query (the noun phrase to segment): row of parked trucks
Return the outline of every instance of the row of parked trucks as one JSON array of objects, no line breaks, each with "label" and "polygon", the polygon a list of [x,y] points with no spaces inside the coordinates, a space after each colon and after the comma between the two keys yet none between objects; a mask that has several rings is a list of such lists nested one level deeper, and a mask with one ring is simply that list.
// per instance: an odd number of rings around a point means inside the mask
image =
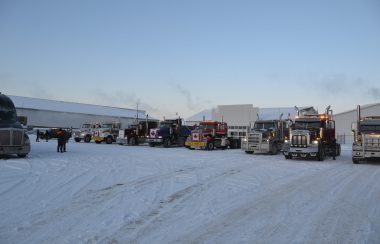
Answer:
[{"label": "row of parked trucks", "polygon": [[[167,119],[159,123],[155,121],[139,121],[122,130],[120,122],[102,123],[84,123],[80,129],[72,132],[76,142],[88,142],[92,140],[98,143],[105,142],[109,144],[115,142],[121,144],[136,145],[147,143],[151,146],[163,145],[165,148],[173,145],[184,146],[190,149],[204,149],[211,150],[216,149],[239,148],[240,142],[237,138],[228,137],[228,123],[216,121],[203,121],[194,126],[186,126],[182,118]],[[298,112],[294,122],[289,118],[284,120],[281,115],[278,120],[257,120],[245,138],[241,139],[241,148],[247,153],[262,153],[277,154],[280,150],[286,159],[299,158],[311,158],[323,161],[327,156],[337,157],[341,152],[340,144],[336,142],[335,127],[335,122],[332,118],[333,113],[329,105],[323,113],[302,114]],[[16,108],[10,98],[0,93],[0,156],[14,154],[24,158],[30,151],[30,141],[26,131],[17,120]],[[380,158],[380,116],[361,117],[360,105],[357,109],[357,121],[353,123],[351,128],[354,133],[354,140],[352,148],[352,161],[356,164],[364,160]]]},{"label": "row of parked trucks", "polygon": [[340,144],[336,142],[335,135],[335,122],[332,118],[332,111],[329,105],[323,114],[314,113],[310,114],[301,114],[298,109],[294,122],[290,118],[283,120],[281,115],[279,120],[260,120],[256,121],[252,130],[248,133],[247,137],[242,139],[242,149],[247,153],[265,153],[276,154],[281,150],[286,159],[299,158],[312,158],[322,161],[328,156],[336,157],[340,155],[341,149]]},{"label": "row of parked trucks", "polygon": [[[294,121],[289,118],[283,119],[282,114],[278,120],[257,120],[244,138],[240,139],[228,137],[228,123],[216,121],[201,121],[198,125],[192,126],[185,125],[183,119],[166,119],[159,123],[155,121],[141,121],[131,124],[127,129],[121,129],[120,123],[89,123],[83,124],[81,130],[74,132],[74,137],[77,142],[82,140],[86,142],[93,140],[97,143],[105,142],[109,144],[115,142],[124,145],[133,145],[148,144],[152,147],[157,146],[169,147],[174,146],[184,146],[190,149],[202,149],[211,150],[215,149],[240,148],[248,154],[258,153],[273,154],[282,153],[286,159],[299,158],[309,158],[323,161],[327,156],[338,157],[341,153],[341,145],[336,142],[335,125],[332,109],[329,105],[323,113],[301,114],[298,110]],[[353,163],[358,163],[363,160],[374,158],[380,158],[380,116],[360,117],[360,105],[357,109],[357,122],[353,123],[352,128],[355,140],[353,144],[352,157]]]}]

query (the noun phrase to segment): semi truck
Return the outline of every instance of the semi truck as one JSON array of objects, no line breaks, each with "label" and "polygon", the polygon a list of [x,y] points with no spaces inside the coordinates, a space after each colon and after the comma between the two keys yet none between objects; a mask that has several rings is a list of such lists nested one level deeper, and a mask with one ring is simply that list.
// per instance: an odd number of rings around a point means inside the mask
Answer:
[{"label": "semi truck", "polygon": [[362,161],[373,159],[380,160],[380,116],[373,116],[361,117],[360,104],[357,107],[357,121],[352,124],[351,128],[354,133],[354,141],[352,147],[352,160],[354,164],[358,164]]},{"label": "semi truck", "polygon": [[147,138],[149,137],[149,133],[150,129],[157,128],[158,124],[158,122],[154,121],[141,121],[128,125],[130,126],[126,129],[120,129],[119,132],[116,142],[121,145],[139,145],[147,142]]},{"label": "semi truck", "polygon": [[91,123],[85,122],[87,123],[83,123],[79,129],[75,130],[73,130],[73,137],[76,142],[79,142],[83,140],[84,142],[88,143],[90,142],[92,138],[93,132],[96,126],[96,123]]},{"label": "semi truck", "polygon": [[323,114],[306,114],[300,115],[299,110],[294,123],[291,127],[289,133],[289,139],[285,141],[283,148],[283,154],[286,159],[297,158],[308,158],[315,159],[322,161],[328,156],[333,156],[333,158],[340,155],[340,144],[336,143],[335,132],[335,122],[332,118],[332,113],[331,106],[328,106]]},{"label": "semi truck", "polygon": [[23,158],[27,156],[31,149],[30,140],[25,130],[22,126],[17,120],[17,114],[16,109],[13,102],[9,97],[5,95],[0,93],[0,156],[13,155]]},{"label": "semi truck", "polygon": [[228,127],[226,122],[212,121],[201,121],[197,127],[191,131],[191,135],[186,140],[185,146],[190,149],[204,149],[209,150],[218,149],[223,149],[230,148],[235,149],[238,144],[234,138],[228,137]]},{"label": "semi truck", "polygon": [[282,114],[278,120],[259,120],[255,121],[253,128],[248,132],[246,137],[241,139],[241,149],[249,154],[257,153],[272,154],[274,155],[281,151],[285,140],[289,138],[289,130],[291,123],[292,123],[290,119],[286,120],[282,120]]},{"label": "semi truck", "polygon": [[186,138],[191,134],[192,127],[185,125],[182,118],[178,118],[176,119],[166,119],[160,122],[159,128],[150,129],[149,134],[147,141],[151,147],[162,145],[165,147],[171,147],[172,145],[183,146],[185,145]]},{"label": "semi truck", "polygon": [[94,142],[98,144],[99,144],[104,141],[108,144],[115,142],[118,135],[121,127],[121,123],[119,122],[104,122],[106,123],[101,123],[101,127],[93,130],[92,140],[96,141]]}]

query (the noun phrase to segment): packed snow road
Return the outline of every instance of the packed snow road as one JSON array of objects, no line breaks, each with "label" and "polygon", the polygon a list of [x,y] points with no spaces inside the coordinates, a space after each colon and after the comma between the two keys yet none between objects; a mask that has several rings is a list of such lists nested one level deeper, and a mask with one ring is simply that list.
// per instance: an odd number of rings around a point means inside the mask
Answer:
[{"label": "packed snow road", "polygon": [[130,147],[115,145],[101,145],[70,142],[66,153],[56,153],[56,141],[33,143],[30,155],[25,159],[12,158],[0,160],[0,243],[380,243],[380,163],[352,164],[349,145],[342,148],[342,155],[335,161],[328,159],[322,162],[315,161],[285,160],[283,156],[249,155],[239,150],[211,151],[193,151],[182,148],[152,148],[144,146]]}]

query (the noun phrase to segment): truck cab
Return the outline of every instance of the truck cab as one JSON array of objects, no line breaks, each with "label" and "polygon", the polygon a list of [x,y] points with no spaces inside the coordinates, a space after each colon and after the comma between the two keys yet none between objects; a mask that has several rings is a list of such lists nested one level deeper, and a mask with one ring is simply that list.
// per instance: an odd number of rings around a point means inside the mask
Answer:
[{"label": "truck cab", "polygon": [[17,115],[15,107],[12,101],[9,97],[5,95],[0,93],[0,156],[10,155],[15,154],[19,157],[26,157],[30,150],[30,140],[25,130],[22,126],[17,120]]},{"label": "truck cab", "polygon": [[323,162],[326,156],[333,156],[333,158],[340,155],[340,145],[336,143],[335,134],[335,122],[332,118],[332,111],[328,105],[325,114],[305,114],[302,116],[297,116],[294,123],[291,128],[289,134],[289,140],[286,140],[283,149],[283,153],[286,159],[297,158],[313,158]]},{"label": "truck cab", "polygon": [[113,142],[115,142],[119,132],[119,130],[121,127],[121,123],[119,122],[104,122],[106,123],[102,123],[100,128],[94,129],[92,139],[98,144],[99,144],[104,141],[108,144],[110,144]]},{"label": "truck cab", "polygon": [[291,122],[290,120],[283,120],[259,120],[255,122],[253,128],[248,133],[246,137],[242,139],[241,146],[242,150],[250,154],[255,153],[276,154],[281,151],[285,140],[289,135],[289,129]]},{"label": "truck cab", "polygon": [[187,147],[190,149],[203,149],[212,150],[216,148],[226,149],[230,144],[229,138],[227,137],[228,133],[228,128],[227,123],[223,122],[215,121],[201,121],[197,127],[191,131],[191,135],[187,139],[185,145]]},{"label": "truck cab", "polygon": [[362,161],[373,159],[380,160],[380,116],[376,116],[360,117],[360,106],[358,105],[357,109],[358,117],[357,122],[352,124],[352,130],[354,133],[354,141],[352,147],[352,160],[354,164],[358,164]]},{"label": "truck cab", "polygon": [[73,135],[74,139],[76,142],[80,142],[82,140],[87,143],[91,141],[91,139],[94,127],[95,127],[94,123],[90,123],[86,122],[81,125],[80,129],[73,130]]},{"label": "truck cab", "polygon": [[149,137],[146,139],[150,146],[162,145],[165,147],[171,147],[172,145],[183,146],[185,145],[186,138],[191,134],[191,127],[185,125],[183,119],[180,118],[176,119],[166,119],[160,122],[159,128],[150,129],[149,133]]},{"label": "truck cab", "polygon": [[149,130],[153,128],[157,128],[158,123],[155,121],[139,121],[137,124],[137,122],[130,125],[129,125],[127,129],[120,129],[119,132],[116,142],[121,145],[137,145],[145,143],[147,139],[149,134]]}]

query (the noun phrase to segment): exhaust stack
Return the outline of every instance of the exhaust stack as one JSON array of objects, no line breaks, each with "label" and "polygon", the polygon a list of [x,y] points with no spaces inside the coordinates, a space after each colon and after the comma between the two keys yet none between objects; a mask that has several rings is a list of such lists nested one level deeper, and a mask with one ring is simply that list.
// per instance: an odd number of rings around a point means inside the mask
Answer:
[{"label": "exhaust stack", "polygon": [[361,112],[360,105],[357,105],[357,122],[360,122],[361,118]]}]

